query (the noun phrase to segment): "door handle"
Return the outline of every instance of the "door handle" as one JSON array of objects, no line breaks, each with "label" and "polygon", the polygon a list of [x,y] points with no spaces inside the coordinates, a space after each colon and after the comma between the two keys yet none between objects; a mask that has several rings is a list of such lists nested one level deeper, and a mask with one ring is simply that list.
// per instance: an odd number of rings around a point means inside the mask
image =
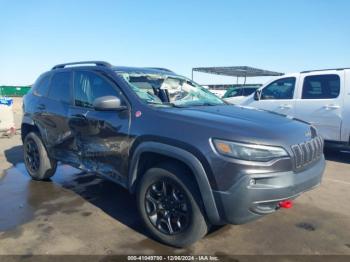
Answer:
[{"label": "door handle", "polygon": [[45,110],[46,108],[47,107],[43,104],[39,104],[37,107],[38,110]]},{"label": "door handle", "polygon": [[282,109],[288,109],[292,108],[292,105],[288,104],[282,104],[284,105],[280,105],[279,108]]},{"label": "door handle", "polygon": [[330,105],[326,105],[323,107],[327,110],[338,109],[341,107],[339,105],[331,104]]},{"label": "door handle", "polygon": [[69,128],[72,130],[74,135],[82,134],[88,131],[88,121],[86,117],[82,114],[73,114],[69,116],[68,123]]}]

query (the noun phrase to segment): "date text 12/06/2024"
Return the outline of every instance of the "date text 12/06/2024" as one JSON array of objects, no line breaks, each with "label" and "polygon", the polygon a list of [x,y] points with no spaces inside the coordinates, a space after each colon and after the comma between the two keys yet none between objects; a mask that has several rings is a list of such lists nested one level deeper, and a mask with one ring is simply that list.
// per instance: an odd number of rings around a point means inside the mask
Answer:
[{"label": "date text 12/06/2024", "polygon": [[220,261],[219,257],[215,256],[206,255],[202,255],[192,256],[193,255],[185,256],[166,256],[158,255],[156,256],[128,256],[127,259],[129,261]]}]

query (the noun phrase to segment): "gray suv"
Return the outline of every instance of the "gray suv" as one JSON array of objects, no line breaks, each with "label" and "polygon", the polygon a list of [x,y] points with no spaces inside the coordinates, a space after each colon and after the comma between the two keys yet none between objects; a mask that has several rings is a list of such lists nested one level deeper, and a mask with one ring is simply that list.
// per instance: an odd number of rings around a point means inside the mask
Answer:
[{"label": "gray suv", "polygon": [[323,141],[316,129],[304,122],[269,112],[230,105],[189,79],[178,75],[165,68],[144,68],[116,67],[102,61],[91,61],[57,65],[39,77],[28,94],[24,97],[22,131],[25,164],[29,174],[35,180],[47,180],[54,175],[58,161],[65,163],[86,171],[93,172],[121,185],[136,195],[139,212],[145,226],[154,238],[164,243],[178,247],[188,246],[204,236],[211,225],[240,224],[257,219],[282,207],[289,207],[292,200],[302,193],[320,184],[325,165],[323,150]]}]

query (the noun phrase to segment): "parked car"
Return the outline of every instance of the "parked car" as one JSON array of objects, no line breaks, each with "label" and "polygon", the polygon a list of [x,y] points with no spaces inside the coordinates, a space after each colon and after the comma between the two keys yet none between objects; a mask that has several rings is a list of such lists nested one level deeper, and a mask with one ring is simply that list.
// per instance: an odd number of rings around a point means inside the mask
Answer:
[{"label": "parked car", "polygon": [[272,111],[283,114],[306,121],[317,128],[324,139],[331,145],[344,146],[349,146],[350,136],[350,69],[335,69],[331,70],[323,70],[305,71],[300,73],[285,75],[278,78],[266,84],[250,96],[243,101],[241,101],[241,105],[254,107]]},{"label": "parked car", "polygon": [[244,98],[254,93],[261,85],[246,85],[244,86],[234,86],[228,89],[227,90],[223,96],[222,98],[227,102],[233,104],[237,104],[241,102]]},{"label": "parked car", "polygon": [[178,75],[167,69],[148,68],[115,67],[105,62],[81,62],[58,65],[40,76],[29,93],[24,98],[24,113],[21,133],[24,146],[24,160],[29,175],[35,180],[46,180],[53,176],[59,161],[90,172],[94,172],[128,189],[131,193],[135,193],[139,212],[145,226],[154,238],[164,243],[178,247],[188,246],[204,236],[211,225],[240,224],[257,219],[282,207],[290,207],[291,200],[320,183],[324,169],[323,142],[316,129],[301,121],[255,109],[248,109],[227,104],[207,90],[187,78]]}]

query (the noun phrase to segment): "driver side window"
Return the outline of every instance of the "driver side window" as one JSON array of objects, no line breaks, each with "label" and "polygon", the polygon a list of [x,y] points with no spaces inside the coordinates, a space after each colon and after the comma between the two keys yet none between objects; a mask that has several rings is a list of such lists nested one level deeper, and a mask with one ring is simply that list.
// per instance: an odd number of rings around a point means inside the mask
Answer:
[{"label": "driver side window", "polygon": [[121,98],[120,90],[115,89],[117,88],[104,78],[92,72],[86,71],[76,71],[74,78],[74,102],[76,106],[91,108],[93,107],[93,101],[97,98],[104,96],[115,96]]},{"label": "driver side window", "polygon": [[277,80],[273,82],[264,88],[261,93],[261,100],[278,100],[289,99],[293,99],[294,92],[296,79],[295,77],[291,77],[289,78],[285,78]]}]

